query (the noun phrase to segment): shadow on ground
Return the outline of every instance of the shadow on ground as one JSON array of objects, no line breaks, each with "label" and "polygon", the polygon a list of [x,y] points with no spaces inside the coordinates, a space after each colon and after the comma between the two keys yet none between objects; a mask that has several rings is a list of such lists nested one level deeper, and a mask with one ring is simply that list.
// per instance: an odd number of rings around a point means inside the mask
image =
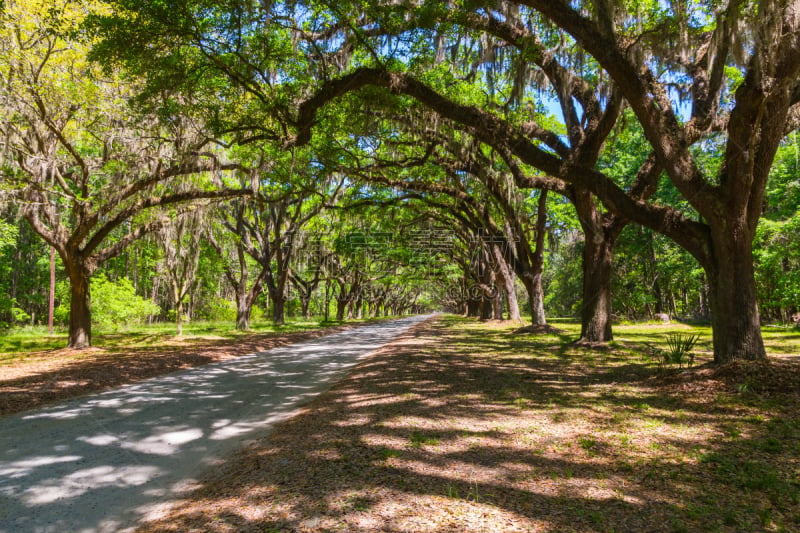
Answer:
[{"label": "shadow on ground", "polygon": [[317,531],[389,532],[459,531],[657,532],[704,531],[800,531],[800,429],[797,366],[783,368],[784,386],[760,391],[737,387],[743,373],[729,375],[708,369],[662,377],[627,345],[623,350],[594,351],[569,347],[570,335],[510,339],[505,330],[488,330],[452,317],[422,325],[357,368],[352,376],[312,403],[301,415],[286,422],[210,474],[190,499],[180,502],[167,517],[143,527],[143,531]]}]

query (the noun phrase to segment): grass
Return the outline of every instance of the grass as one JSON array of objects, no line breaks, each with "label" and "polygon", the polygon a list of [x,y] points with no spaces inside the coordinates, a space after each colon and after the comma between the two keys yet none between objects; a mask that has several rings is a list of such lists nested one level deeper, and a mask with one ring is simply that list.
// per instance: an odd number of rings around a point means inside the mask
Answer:
[{"label": "grass", "polygon": [[[530,336],[509,334],[515,326],[446,316],[419,328],[363,363],[349,377],[271,433],[207,474],[200,489],[174,506],[165,518],[142,527],[142,531],[381,531],[548,531],[571,532],[618,531],[689,532],[800,531],[800,363],[790,356],[800,352],[797,336],[790,332],[766,332],[766,343],[775,358],[771,365],[735,365],[721,369],[702,365],[710,360],[710,331],[705,327],[680,325],[623,325],[616,328],[616,344],[605,349],[577,348],[578,325],[568,321],[553,321],[566,333]],[[695,368],[660,373],[656,362],[644,356],[647,343],[666,347],[668,334],[699,335]],[[752,384],[745,394],[736,387],[745,380]]]}]

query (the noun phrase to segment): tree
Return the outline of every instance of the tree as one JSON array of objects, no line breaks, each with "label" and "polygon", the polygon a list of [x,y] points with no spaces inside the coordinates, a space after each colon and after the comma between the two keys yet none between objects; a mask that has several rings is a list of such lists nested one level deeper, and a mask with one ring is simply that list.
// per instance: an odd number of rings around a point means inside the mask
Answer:
[{"label": "tree", "polygon": [[[698,16],[667,12],[666,23],[647,21],[646,29],[630,38],[626,17],[614,18],[600,8],[586,15],[560,2],[533,2],[526,3],[572,36],[581,48],[591,55],[618,86],[641,125],[654,153],[653,165],[663,168],[676,188],[706,222],[694,221],[676,208],[641,201],[641,196],[627,191],[593,167],[540,148],[534,128],[522,128],[487,111],[452,100],[411,75],[382,68],[363,67],[322,85],[315,96],[308,100],[299,113],[297,142],[304,143],[309,133],[310,120],[322,103],[368,85],[384,87],[416,98],[444,116],[473,129],[482,141],[510,152],[522,162],[594,193],[612,213],[652,228],[672,238],[691,253],[705,269],[711,287],[715,361],[722,363],[741,358],[756,359],[766,357],[759,327],[751,247],[769,169],[780,139],[796,125],[800,91],[797,85],[799,64],[797,3],[759,2],[759,18],[747,18],[740,3],[732,3],[717,15],[700,8]],[[727,134],[725,157],[716,178],[708,177],[697,165],[689,147],[700,138],[720,130]],[[659,80],[648,67],[652,63],[667,64],[676,77],[680,70],[690,80],[691,118],[684,124],[680,123],[667,89],[673,78]],[[733,91],[724,83],[734,55],[732,47],[743,35],[750,38],[740,84]],[[673,42],[688,32],[700,42],[692,56],[685,47],[658,48],[657,44]],[[504,25],[490,9],[475,14],[493,24]],[[531,41],[528,55],[544,54],[547,50]],[[689,28],[698,18],[714,22],[703,28]],[[744,35],[735,20],[748,22]]]},{"label": "tree", "polygon": [[[638,119],[662,167],[683,196],[706,221],[699,229],[686,219],[671,220],[681,234],[661,226],[669,221],[639,206],[629,206],[635,220],[673,236],[692,253],[706,270],[711,287],[715,361],[722,363],[737,359],[760,359],[766,356],[761,336],[752,259],[752,244],[761,212],[767,179],[780,140],[797,126],[800,97],[800,2],[763,1],[752,4],[733,2],[714,13],[711,6],[702,4],[668,14],[661,20],[646,21],[649,27],[633,36],[625,27],[625,12],[616,17],[611,5],[603,6],[591,15],[580,13],[564,3],[536,1],[526,2],[568,33],[614,78]],[[715,178],[703,172],[688,148],[693,136],[719,129],[726,133],[724,159]],[[667,88],[678,74],[688,77],[692,116],[684,125],[680,122]],[[726,87],[724,80],[737,55],[741,56],[741,78],[733,80],[738,86]],[[669,66],[672,75],[660,80],[648,66],[655,63]],[[710,22],[706,27],[697,25],[697,19]]]},{"label": "tree", "polygon": [[184,312],[184,301],[194,284],[197,270],[200,251],[200,239],[204,232],[203,223],[204,210],[196,209],[190,212],[178,216],[159,230],[157,236],[162,246],[163,256],[162,260],[163,268],[163,275],[168,280],[171,291],[172,301],[176,315],[177,336],[181,336],[183,332]]},{"label": "tree", "polygon": [[204,150],[207,141],[176,121],[168,130],[151,118],[135,116],[124,102],[133,94],[133,87],[117,75],[102,76],[97,66],[86,61],[88,43],[74,36],[85,12],[98,8],[95,4],[70,4],[63,9],[48,0],[33,2],[6,2],[2,15],[3,31],[0,41],[6,61],[2,70],[3,116],[0,122],[4,153],[3,183],[10,196],[21,205],[21,213],[34,230],[58,252],[71,285],[69,347],[80,348],[91,345],[90,277],[100,264],[119,254],[136,239],[162,226],[165,220],[149,218],[144,213],[157,206],[180,204],[203,198],[223,198],[250,194],[241,190],[216,190],[206,186],[171,194],[165,185],[182,177],[203,172],[239,169],[239,165],[223,162],[216,154]]},{"label": "tree", "polygon": [[[110,41],[125,39],[146,44],[124,54],[140,62],[155,49],[160,53],[155,64],[166,66],[180,54],[202,57],[202,64],[226,76],[257,101],[260,112],[280,117],[294,132],[259,127],[251,121],[239,121],[234,129],[247,135],[281,137],[285,146],[301,146],[310,141],[312,128],[332,114],[330,103],[358,90],[385,99],[377,87],[412,98],[467,129],[482,142],[549,177],[560,179],[573,187],[582,227],[587,231],[585,293],[603,297],[583,300],[596,321],[584,321],[586,339],[610,337],[609,319],[611,252],[621,226],[633,221],[665,235],[690,252],[703,267],[710,287],[715,360],[722,363],[741,358],[760,359],[766,356],[761,338],[751,246],[761,211],[768,174],[780,140],[800,123],[800,38],[797,0],[682,4],[594,2],[578,8],[563,1],[528,0],[519,2],[393,3],[288,6],[279,24],[275,5],[239,6],[235,16],[225,16],[227,5],[216,11],[190,1],[172,22],[161,5],[150,8],[138,29],[122,16]],[[624,103],[631,108],[652,150],[629,186],[598,170],[598,155]],[[564,131],[560,132],[526,109],[545,82],[552,85],[562,109]],[[702,168],[691,146],[715,141],[724,144],[722,163],[715,173]],[[662,170],[688,207],[648,201]],[[272,38],[285,45],[293,36],[298,44],[294,55],[282,48],[269,58],[252,45]],[[277,57],[291,56],[291,67],[280,76],[264,77]],[[308,20],[307,13],[324,14],[306,25],[291,19]],[[295,102],[306,97],[295,117],[291,110]],[[675,87],[688,110],[682,113]],[[164,47],[176,38],[181,47]],[[230,33],[236,39],[214,39]],[[145,34],[149,39],[128,39]]]},{"label": "tree", "polygon": [[[251,221],[253,216],[254,202],[249,199],[238,199],[219,206],[215,211],[216,217],[220,224],[219,229],[212,225],[207,228],[207,238],[222,262],[224,274],[234,290],[236,311],[236,327],[240,330],[248,330],[253,306],[257,298],[262,294],[264,280],[270,265],[265,261],[256,261],[262,254],[257,248],[259,241],[253,238],[256,233]],[[255,274],[251,279],[252,263],[255,263]]]}]

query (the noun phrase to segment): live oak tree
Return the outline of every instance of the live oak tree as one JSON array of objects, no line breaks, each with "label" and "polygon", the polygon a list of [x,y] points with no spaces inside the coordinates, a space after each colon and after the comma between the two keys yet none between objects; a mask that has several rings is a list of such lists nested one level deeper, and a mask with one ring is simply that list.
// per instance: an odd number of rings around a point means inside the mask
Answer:
[{"label": "live oak tree", "polygon": [[[621,222],[632,221],[662,233],[689,251],[704,268],[710,288],[716,362],[766,357],[760,332],[751,245],[762,207],[767,176],[781,138],[797,127],[799,102],[798,1],[779,1],[681,4],[594,2],[579,7],[560,1],[529,0],[522,2],[387,3],[364,6],[358,3],[302,5],[311,24],[276,19],[274,6],[239,6],[226,18],[224,6],[195,25],[182,23],[197,20],[202,6],[187,1],[176,26],[156,8],[153,17],[122,25],[119,39],[148,32],[155,42],[141,48],[137,61],[154,50],[197,54],[262,103],[259,108],[296,124],[294,138],[239,121],[238,126],[254,135],[285,137],[285,145],[307,143],[321,108],[347,93],[375,86],[412,97],[469,130],[483,142],[529,166],[574,186],[598,215],[603,215],[591,195],[599,199],[609,214]],[[624,186],[597,170],[597,151],[614,121],[616,102],[630,107],[651,146],[650,169],[663,171],[690,209],[647,201],[650,180],[640,180],[640,187]],[[553,138],[550,130],[525,111],[525,98],[543,86],[543,74],[556,67],[566,69],[566,75],[546,76],[549,84],[559,77],[565,131]],[[283,44],[295,38],[292,67],[279,77],[263,75],[261,50],[268,49],[278,58],[287,48],[249,48],[250,43],[263,43],[270,35]],[[710,174],[698,163],[691,146],[717,140],[725,146],[720,170]],[[461,43],[479,52],[473,66],[452,59],[463,57]],[[507,42],[515,52],[495,62],[498,39]],[[312,90],[317,89],[293,118],[291,104]],[[580,60],[553,65],[550,58],[563,58],[566,49]],[[187,47],[158,47],[176,37]],[[486,93],[483,104],[462,96]],[[608,253],[587,265],[608,265]],[[243,40],[213,40],[220,35],[244,36]],[[603,237],[598,231],[586,241],[591,244]],[[596,227],[606,221],[582,217]],[[161,58],[175,59],[174,52],[164,52]]]},{"label": "live oak tree", "polygon": [[479,244],[483,233],[492,244],[489,256],[496,268],[493,272],[509,300],[510,317],[515,320],[520,318],[514,290],[514,272],[522,279],[532,303],[532,321],[537,325],[545,323],[541,277],[544,259],[544,238],[546,219],[546,194],[541,195],[535,217],[528,211],[525,197],[532,188],[541,187],[566,193],[566,186],[562,181],[526,175],[518,164],[511,170],[501,156],[430,112],[408,101],[385,98],[377,108],[374,96],[352,99],[343,106],[348,117],[359,116],[358,109],[371,105],[373,112],[360,120],[351,118],[344,127],[353,132],[351,146],[345,149],[351,162],[341,171],[365,181],[390,186],[397,189],[449,196],[458,203],[428,207],[439,210],[454,210],[458,213],[470,212],[471,230]]},{"label": "live oak tree", "polygon": [[258,256],[249,233],[246,228],[249,223],[253,202],[249,199],[238,199],[219,206],[215,211],[215,220],[207,229],[206,238],[215,251],[222,264],[224,274],[234,293],[236,312],[236,328],[245,331],[249,329],[253,306],[256,300],[263,292],[263,281],[268,267],[257,262],[252,258]]},{"label": "live oak tree", "polygon": [[[760,213],[767,176],[780,139],[796,126],[799,95],[797,78],[800,67],[798,2],[767,2],[756,3],[758,15],[749,16],[744,4],[732,3],[714,12],[709,6],[699,5],[695,13],[665,11],[658,20],[646,19],[636,26],[622,7],[600,4],[597,9],[581,11],[561,2],[525,2],[565,32],[610,75],[639,121],[652,148],[655,161],[702,219],[698,222],[673,207],[644,202],[590,166],[542,148],[530,138],[532,133],[488,111],[454,101],[407,73],[365,66],[322,86],[316,96],[308,101],[299,114],[298,142],[304,142],[315,109],[335,96],[372,84],[413,96],[446,116],[473,129],[483,141],[511,151],[520,161],[593,192],[610,211],[667,235],[689,251],[705,269],[710,283],[715,361],[726,362],[740,358],[755,359],[766,357],[760,331],[753,272],[752,240]],[[688,149],[698,138],[720,132],[727,136],[723,162],[716,177],[705,175]],[[691,104],[690,118],[682,123],[668,90],[678,76],[685,82]],[[491,6],[463,6],[493,23],[500,20]],[[528,56],[544,54],[548,50],[529,41]],[[662,64],[667,72],[660,80],[650,68]],[[502,4],[521,9],[523,2]],[[698,27],[698,19],[708,23]]]},{"label": "live oak tree", "polygon": [[102,75],[97,66],[86,60],[87,43],[74,36],[77,25],[92,5],[66,4],[62,6],[46,0],[39,2],[6,2],[2,14],[3,30],[0,39],[3,53],[2,82],[3,114],[0,124],[3,158],[3,187],[9,197],[19,203],[22,216],[59,253],[71,286],[69,346],[78,349],[91,344],[90,278],[100,264],[117,255],[138,238],[162,226],[166,220],[146,215],[152,208],[206,198],[225,198],[249,193],[236,190],[218,190],[206,185],[171,193],[168,185],[179,178],[212,170],[221,171],[239,168],[206,149],[206,140],[179,126],[170,130],[148,117],[136,117],[126,105],[126,99],[133,94],[130,82],[112,74]]}]

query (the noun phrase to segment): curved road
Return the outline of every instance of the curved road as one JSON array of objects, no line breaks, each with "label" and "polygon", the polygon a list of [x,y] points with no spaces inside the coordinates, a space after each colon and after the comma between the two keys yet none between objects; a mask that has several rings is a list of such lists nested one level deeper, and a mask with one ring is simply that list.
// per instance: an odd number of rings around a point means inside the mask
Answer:
[{"label": "curved road", "polygon": [[0,419],[0,533],[95,533],[124,531],[165,502],[178,496],[205,467],[239,447],[245,438],[290,415],[298,406],[331,386],[362,358],[428,317],[421,316],[364,326],[308,341],[152,379],[45,408]]}]

